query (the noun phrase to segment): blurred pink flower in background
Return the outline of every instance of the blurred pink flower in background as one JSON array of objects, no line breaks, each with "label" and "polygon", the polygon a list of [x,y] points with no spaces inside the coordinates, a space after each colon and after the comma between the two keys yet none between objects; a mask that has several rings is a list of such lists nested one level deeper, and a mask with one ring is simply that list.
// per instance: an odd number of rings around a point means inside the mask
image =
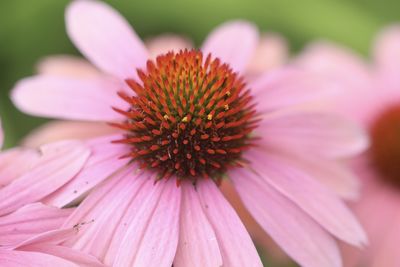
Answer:
[{"label": "blurred pink flower in background", "polygon": [[[239,158],[242,168],[228,167],[229,178],[246,207],[256,220],[289,255],[304,267],[341,266],[341,259],[335,237],[358,247],[366,243],[366,237],[355,218],[339,198],[341,182],[355,179],[337,160],[352,156],[365,149],[367,142],[363,132],[348,122],[327,113],[304,111],[292,107],[321,96],[325,83],[314,76],[294,69],[283,69],[250,78],[249,86],[258,103],[256,114],[246,120],[225,122],[236,123],[245,128],[250,127],[254,118],[260,118],[258,129],[253,129],[254,145],[243,151],[243,161]],[[149,169],[138,169],[138,162],[122,156],[143,151],[144,155],[151,153],[146,149],[141,150],[133,144],[111,143],[115,140],[137,137],[125,131],[114,130],[112,134],[86,140],[91,152],[84,169],[46,198],[47,203],[62,207],[78,199],[92,190],[71,215],[63,227],[89,222],[92,226],[63,244],[93,255],[108,265],[125,266],[218,266],[262,266],[254,246],[236,213],[222,195],[214,180],[218,182],[217,177],[204,178],[195,176],[189,179],[172,172],[172,178],[155,181],[156,175]],[[143,85],[135,83],[146,78],[135,68],[146,69],[146,62],[151,55],[123,18],[107,5],[94,1],[74,1],[67,10],[67,30],[72,40],[80,51],[103,72],[72,73],[61,64],[58,72],[48,73],[58,69],[51,68],[42,75],[25,79],[18,83],[12,94],[13,101],[20,109],[31,114],[62,119],[101,122],[119,122],[124,126],[136,125],[134,111],[135,93],[129,89],[125,81],[138,92]],[[230,65],[236,72],[245,72],[258,44],[257,30],[251,24],[244,22],[230,22],[219,27],[209,35],[202,47],[204,55],[211,53]],[[201,130],[208,129],[208,121],[218,120],[218,113],[212,109],[206,113]],[[247,135],[238,134],[234,137],[228,134],[208,144],[217,146],[220,139],[249,141]],[[218,169],[225,166],[213,161],[216,149],[209,149],[206,162]],[[146,125],[156,136],[159,130],[150,126],[160,122],[155,116],[146,120]],[[190,116],[179,115],[177,127],[184,131]],[[243,101],[245,93],[236,95],[236,86],[225,94]],[[235,102],[225,103],[224,111],[235,110]],[[79,130],[79,123],[71,133],[91,137]],[[129,120],[112,110],[111,105],[127,116],[132,116]],[[203,161],[194,153],[185,155],[190,163],[191,157]],[[146,158],[156,166],[162,158]],[[223,73],[234,80],[236,76],[228,69]],[[194,54],[199,57],[199,52],[182,51],[180,55]],[[147,62],[147,71],[153,74],[154,66]],[[186,162],[174,162],[175,170],[181,170],[179,165]],[[67,149],[73,149],[77,144],[63,144]],[[33,143],[42,137],[38,135],[26,143]],[[157,58],[159,68],[166,56]],[[166,112],[163,119],[172,120],[171,114]],[[209,134],[202,134],[202,140],[210,140]],[[122,91],[123,97],[131,106],[116,95]],[[53,190],[53,184],[43,185],[48,190]],[[183,98],[175,96],[184,108]],[[159,144],[153,144],[155,152],[160,149]],[[218,149],[222,156],[228,153],[222,149]],[[199,67],[209,64],[200,61]],[[142,112],[153,106],[149,103]],[[273,64],[259,68],[273,68]],[[243,114],[250,111],[237,109]],[[252,73],[260,66],[256,63]],[[78,63],[85,69],[88,65]],[[175,185],[180,177],[180,186]],[[196,171],[190,167],[187,171]]]},{"label": "blurred pink flower in background", "polygon": [[361,199],[352,205],[367,231],[370,241],[370,245],[366,250],[361,251],[345,246],[346,266],[395,267],[400,266],[400,261],[398,245],[400,244],[400,85],[400,25],[395,25],[385,29],[378,35],[373,48],[373,63],[369,64],[350,50],[325,42],[321,42],[311,45],[297,60],[298,64],[307,69],[321,74],[335,80],[342,88],[335,97],[324,103],[326,108],[333,110],[353,119],[368,129],[371,139],[371,148],[352,163],[353,169],[361,178],[363,185]]}]

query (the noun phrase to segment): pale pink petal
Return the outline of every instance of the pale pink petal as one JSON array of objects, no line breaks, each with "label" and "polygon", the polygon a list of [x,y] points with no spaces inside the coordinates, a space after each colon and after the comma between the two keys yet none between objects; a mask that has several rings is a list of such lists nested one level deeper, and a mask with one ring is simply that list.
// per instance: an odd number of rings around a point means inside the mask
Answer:
[{"label": "pale pink petal", "polygon": [[203,209],[211,225],[213,226],[218,242],[223,262],[223,266],[236,267],[241,267],[245,266],[252,267],[263,266],[256,249],[248,233],[236,213],[213,182],[210,180],[198,182],[197,187],[198,192]]},{"label": "pale pink petal", "polygon": [[58,257],[43,253],[37,252],[15,251],[2,249],[0,252],[0,266],[9,267],[26,267],[28,262],[30,267],[47,267],[51,266],[64,267],[78,267],[80,266],[71,262]]},{"label": "pale pink petal", "polygon": [[[141,179],[132,175],[133,169],[129,168],[116,175],[111,180],[106,182],[102,188],[96,189],[84,200],[75,214],[67,221],[68,226],[83,222],[91,227],[83,233],[79,233],[77,237],[66,242],[78,250],[94,255],[103,261],[108,250],[109,250],[110,244],[115,232],[131,203],[135,198],[144,183],[144,179]],[[104,192],[104,188],[109,188],[110,184],[113,187]],[[94,204],[93,200],[97,200]]]},{"label": "pale pink petal", "polygon": [[[34,149],[24,148],[20,147],[16,147],[5,151],[0,153],[0,189],[8,184],[18,177],[26,172],[34,166],[39,158],[40,154],[38,150]],[[18,168],[14,167],[18,165]]]},{"label": "pale pink petal", "polygon": [[273,152],[285,157],[292,164],[305,171],[318,181],[333,191],[339,196],[345,199],[352,200],[358,199],[360,192],[360,184],[359,177],[345,164],[313,155],[308,153],[306,154],[302,151],[284,150],[280,149]]},{"label": "pale pink petal", "polygon": [[174,265],[176,267],[184,267],[189,266],[193,267],[216,266],[223,266],[223,264],[216,236],[202,209],[199,198],[194,186],[190,183],[182,183],[182,204],[180,218],[180,225],[178,249],[175,256]]},{"label": "pale pink petal", "polygon": [[146,45],[152,59],[155,59],[159,55],[164,54],[171,51],[177,52],[186,49],[190,49],[194,47],[192,41],[182,36],[171,34],[163,34],[165,35],[160,35],[146,40]]},{"label": "pale pink petal", "polygon": [[[370,80],[370,70],[368,67],[367,62],[361,57],[363,56],[357,54],[353,51],[343,46],[325,41],[318,41],[312,43],[306,47],[298,57],[294,60],[294,64],[308,71],[312,71],[317,75],[322,75],[328,77],[342,85],[351,86],[352,90],[356,90],[360,93],[366,91],[369,87],[368,83]],[[347,92],[343,95],[343,99],[348,96]]]},{"label": "pale pink petal", "polygon": [[146,266],[150,267],[171,266],[176,252],[179,235],[179,225],[181,190],[176,184],[174,178],[167,181],[159,181],[149,193],[149,196],[139,209],[136,216],[130,225],[118,251],[114,264],[116,266]]},{"label": "pale pink petal", "polygon": [[256,134],[263,138],[263,143],[268,145],[286,148],[291,150],[296,149],[302,151],[306,150],[319,156],[332,157],[347,157],[358,154],[366,149],[369,143],[366,133],[359,127],[341,117],[328,113],[307,112],[297,113],[292,113],[266,118],[262,121],[257,129]]},{"label": "pale pink petal", "polygon": [[250,160],[251,165],[262,178],[284,196],[291,200],[323,227],[338,238],[346,242],[356,246],[361,246],[367,244],[367,238],[361,226],[353,214],[335,194],[316,180],[303,170],[294,165],[283,157],[270,151],[261,151],[257,149],[253,149],[252,151],[246,154],[246,158]]},{"label": "pale pink petal", "polygon": [[289,107],[294,105],[305,104],[310,101],[318,99],[319,100],[332,94],[333,87],[329,81],[319,76],[309,72],[298,69],[285,67],[277,70],[264,73],[249,83],[249,88],[251,88],[257,102],[258,102],[257,109],[260,112],[269,112],[280,108]]},{"label": "pale pink petal", "polygon": [[257,48],[253,54],[249,64],[246,69],[246,72],[250,75],[258,75],[266,71],[269,71],[285,64],[288,59],[289,55],[288,46],[286,41],[283,37],[278,34],[274,33],[264,33],[261,37],[258,44]]},{"label": "pale pink petal", "polygon": [[332,110],[340,114],[359,121],[364,121],[371,109],[375,112],[375,105],[380,101],[375,98],[380,95],[374,86],[372,73],[369,65],[360,55],[343,46],[325,41],[317,41],[307,46],[305,50],[294,60],[294,65],[316,75],[321,76],[330,81],[335,89],[331,96],[315,103],[321,108],[327,110]]},{"label": "pale pink petal", "polygon": [[129,146],[125,144],[115,144],[111,142],[122,137],[119,135],[112,135],[93,139],[87,142],[87,146],[91,151],[91,155],[85,165],[79,173],[65,185],[43,200],[44,202],[58,207],[62,207],[78,199],[98,184],[121,168],[129,162],[130,158],[121,159],[121,156],[128,154],[130,150]]},{"label": "pale pink petal", "polygon": [[40,233],[58,228],[63,224],[67,216],[71,215],[72,209],[59,209],[38,203],[36,203],[27,205],[16,211],[8,215],[0,217],[0,247],[10,246],[15,245],[32,236]]},{"label": "pale pink petal", "polygon": [[336,243],[333,238],[314,221],[289,200],[251,171],[243,169],[231,171],[230,175],[235,187],[244,203],[253,216],[258,222],[285,251],[296,261],[302,266],[309,267],[341,267],[341,261],[340,254]]},{"label": "pale pink petal", "polygon": [[81,58],[73,56],[67,55],[55,55],[53,56],[49,56],[43,59],[38,63],[37,68],[37,72],[43,75],[60,76],[80,78],[98,78],[102,73],[87,61]]},{"label": "pale pink petal", "polygon": [[400,239],[400,232],[399,228],[400,218],[400,213],[396,212],[396,216],[392,214],[392,219],[394,223],[392,225],[385,237],[383,244],[373,252],[373,260],[370,267],[379,267],[383,266],[388,267],[396,267],[400,266],[400,262],[398,246]]},{"label": "pale pink petal", "polygon": [[80,0],[82,1],[73,1],[68,7],[66,13],[66,19],[67,31],[69,36],[77,48],[94,64],[99,68],[122,79],[133,78],[137,78],[136,68],[143,68],[148,58],[147,52],[143,43],[130,26],[128,22],[115,10],[105,3],[98,1]]},{"label": "pale pink petal", "polygon": [[64,141],[51,144],[41,147],[41,151],[42,155],[32,169],[5,187],[0,190],[0,214],[3,215],[13,211],[21,207],[25,204],[37,201],[53,192],[70,180],[74,176],[80,171],[90,154],[90,151],[79,142],[71,141]]},{"label": "pale pink petal", "polygon": [[394,75],[399,72],[400,64],[399,60],[400,56],[400,24],[395,24],[385,28],[385,29],[380,32],[376,39],[374,47],[374,58],[379,69],[380,68],[384,71],[390,72],[391,75]]},{"label": "pale pink petal", "polygon": [[118,131],[115,127],[111,127],[111,126],[105,123],[88,122],[68,121],[53,121],[46,123],[29,133],[28,136],[23,139],[22,144],[25,147],[30,147],[34,148],[38,147],[47,143],[69,139],[75,139],[84,140],[101,136],[108,135],[114,133]]},{"label": "pale pink petal", "polygon": [[83,230],[82,225],[69,228],[62,229],[49,231],[35,236],[21,243],[13,249],[15,250],[24,251],[41,252],[59,257],[65,259],[69,262],[77,264],[76,266],[85,266],[89,267],[93,266],[105,266],[92,256],[70,248],[58,245],[59,243],[64,241],[69,238],[71,238],[79,232]]},{"label": "pale pink petal", "polygon": [[34,77],[26,78],[18,82],[12,92],[11,97],[15,105],[24,112],[37,116],[41,116],[53,118],[78,120],[101,121],[109,121],[121,119],[121,115],[114,111],[111,107],[117,107],[123,109],[126,105],[116,92],[123,87],[118,83],[110,80],[102,79],[80,79],[50,76],[36,76]]},{"label": "pale pink petal", "polygon": [[40,244],[55,244],[53,245],[59,244],[77,235],[83,225],[80,224],[73,227],[56,229],[57,230],[52,230],[35,235],[25,240],[13,247],[13,249],[24,250],[24,247]]},{"label": "pale pink petal", "polygon": [[224,63],[228,63],[234,70],[239,72],[244,71],[250,60],[258,44],[258,29],[252,24],[245,21],[230,21],[219,26],[210,33],[202,45],[202,50],[205,56],[209,53],[211,53],[213,57],[218,57]]},{"label": "pale pink petal", "polygon": [[40,252],[52,255],[69,261],[74,263],[78,266],[83,267],[105,267],[105,265],[101,263],[94,257],[88,254],[83,253],[77,250],[72,249],[68,247],[51,244],[40,244],[38,245],[31,245],[23,247],[24,252],[25,251]]},{"label": "pale pink petal", "polygon": [[143,203],[147,203],[148,196],[154,194],[154,177],[149,175],[145,173],[139,172],[137,176],[138,183],[133,191],[130,195],[130,201],[125,201],[126,205],[122,206],[123,210],[121,212],[121,219],[114,225],[115,229],[109,239],[107,239],[107,246],[108,246],[104,255],[104,263],[111,265],[114,263],[117,256],[123,248],[121,248],[122,243],[121,242],[125,237],[133,221],[137,216],[140,209]]}]

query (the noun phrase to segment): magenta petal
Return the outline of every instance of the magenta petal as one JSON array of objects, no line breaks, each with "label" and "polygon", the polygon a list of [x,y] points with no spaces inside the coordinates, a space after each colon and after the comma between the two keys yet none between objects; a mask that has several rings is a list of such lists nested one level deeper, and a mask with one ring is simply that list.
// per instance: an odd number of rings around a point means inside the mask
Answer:
[{"label": "magenta petal", "polygon": [[249,63],[252,56],[258,44],[258,31],[254,25],[245,21],[233,21],[222,24],[212,32],[209,35],[202,45],[202,50],[206,57],[207,53],[211,53],[213,57],[217,57],[222,60],[223,63],[227,63],[236,71],[242,72]]},{"label": "magenta petal", "polygon": [[229,173],[234,185],[245,205],[252,215],[271,237],[296,261],[302,266],[307,267],[338,267],[342,266],[339,250],[337,245],[333,238],[314,221],[289,200],[278,192],[271,186],[251,171],[239,169]]},{"label": "magenta petal", "polygon": [[217,238],[223,262],[223,266],[236,267],[250,266],[252,267],[263,266],[256,249],[247,231],[234,210],[224,197],[215,184],[210,180],[206,181],[200,181],[197,185],[198,192],[203,209],[209,221],[213,227]]},{"label": "magenta petal", "polygon": [[262,178],[284,196],[291,200],[323,227],[338,238],[346,242],[357,246],[361,246],[367,244],[367,238],[361,226],[355,217],[340,199],[333,192],[329,190],[303,170],[297,167],[284,158],[270,151],[267,153],[253,150],[245,156],[251,161],[251,165]]},{"label": "magenta petal", "polygon": [[68,7],[66,13],[66,19],[67,31],[71,39],[79,50],[94,64],[99,68],[122,79],[133,78],[137,78],[136,68],[144,68],[148,58],[147,51],[143,43],[130,26],[128,22],[116,11],[108,5],[99,1],[92,1],[83,0],[79,1],[73,1]]},{"label": "magenta petal", "polygon": [[90,155],[90,151],[79,142],[71,141],[65,141],[51,144],[41,147],[41,151],[42,155],[32,169],[5,187],[0,189],[0,214],[3,215],[13,211],[21,207],[25,204],[37,201],[50,194],[62,186],[78,173]]},{"label": "magenta petal", "polygon": [[203,211],[199,200],[199,196],[194,187],[191,183],[182,183],[182,205],[180,217],[180,227],[178,248],[176,254],[174,262],[174,267],[184,267],[189,266],[193,267],[216,266],[221,266],[223,265],[217,239],[214,232]]},{"label": "magenta petal", "polygon": [[51,76],[33,76],[35,77],[26,78],[18,82],[14,88],[11,97],[14,104],[24,112],[34,115],[52,118],[78,120],[101,121],[108,121],[119,120],[123,117],[112,109],[112,107],[124,108],[127,105],[122,101],[117,94],[117,90],[121,89],[120,83],[105,79],[80,79]]}]

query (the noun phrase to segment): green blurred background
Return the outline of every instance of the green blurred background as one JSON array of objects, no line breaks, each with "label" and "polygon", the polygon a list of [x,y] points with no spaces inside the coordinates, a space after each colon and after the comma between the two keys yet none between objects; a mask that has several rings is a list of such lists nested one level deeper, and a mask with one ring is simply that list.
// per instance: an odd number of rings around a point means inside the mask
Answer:
[{"label": "green blurred background", "polygon": [[[333,40],[348,46],[367,56],[371,41],[378,30],[388,24],[400,20],[399,14],[400,2],[365,0],[304,0],[300,1],[286,0],[206,0],[194,1],[180,0],[148,1],[118,0],[109,2],[126,16],[141,37],[153,36],[165,32],[175,32],[192,38],[197,45],[213,27],[226,20],[236,18],[243,18],[255,22],[261,30],[278,32],[287,38],[293,52],[299,51],[308,42],[317,38],[323,38]],[[17,80],[34,73],[34,66],[41,57],[53,54],[78,54],[65,34],[63,14],[68,0],[14,0],[0,2],[0,113],[6,133],[6,146],[9,147],[16,144],[21,137],[34,127],[44,122],[44,120],[25,116],[12,107],[8,97],[9,91]],[[278,266],[273,263],[266,266]]]}]

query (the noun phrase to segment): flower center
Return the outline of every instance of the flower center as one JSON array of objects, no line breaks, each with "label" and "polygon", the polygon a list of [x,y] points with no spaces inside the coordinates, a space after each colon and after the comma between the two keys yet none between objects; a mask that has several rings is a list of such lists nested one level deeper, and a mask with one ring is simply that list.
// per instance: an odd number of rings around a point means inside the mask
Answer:
[{"label": "flower center", "polygon": [[157,57],[155,61],[148,60],[146,71],[138,70],[138,75],[141,81],[129,80],[125,81],[136,94],[119,93],[121,97],[131,105],[128,111],[116,110],[127,117],[126,121],[117,126],[128,131],[124,139],[118,141],[129,144],[132,148],[129,157],[140,162],[142,167],[157,170],[159,179],[176,175],[178,183],[183,179],[190,179],[195,183],[200,177],[211,178],[218,183],[229,167],[239,165],[242,154],[251,144],[250,134],[256,126],[256,112],[252,97],[243,80],[226,64],[221,63],[218,58],[212,59],[210,54],[204,60],[202,52],[195,50],[187,50],[176,53],[170,52]]},{"label": "flower center", "polygon": [[392,184],[400,187],[400,106],[396,106],[388,109],[376,120],[371,129],[371,136],[372,140],[371,147],[371,151],[373,163],[381,175],[381,177]]}]

